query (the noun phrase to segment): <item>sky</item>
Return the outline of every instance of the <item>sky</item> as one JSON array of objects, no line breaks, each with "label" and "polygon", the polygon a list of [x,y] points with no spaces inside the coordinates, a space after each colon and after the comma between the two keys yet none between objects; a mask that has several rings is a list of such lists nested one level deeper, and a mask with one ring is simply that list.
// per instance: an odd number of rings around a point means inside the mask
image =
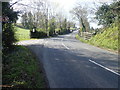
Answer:
[{"label": "sky", "polygon": [[[63,7],[64,7],[66,13],[69,18],[71,18],[71,14],[68,14],[71,9],[72,11],[72,7],[73,9],[77,3],[82,3],[80,4],[86,5],[86,6],[91,8],[94,7],[93,3],[95,2],[99,2],[103,3],[107,2],[111,2],[111,0],[52,0],[53,2],[57,2]],[[92,22],[91,21],[90,26],[95,28],[99,28],[102,26],[98,26],[96,21],[96,23]],[[77,25],[79,25],[79,22],[76,22]]]},{"label": "sky", "polygon": [[[61,8],[60,11],[62,11],[70,20],[72,17],[72,16],[69,12],[71,9],[72,11],[72,8],[76,7],[74,6],[78,4],[76,3],[79,3],[86,6],[87,7],[91,8],[94,7],[93,2],[110,2],[113,0],[48,0],[52,2],[58,3]],[[99,27],[97,28],[101,27],[96,25],[98,24],[95,22],[94,24],[93,22],[89,24],[95,28],[96,28]],[[19,3],[29,4],[29,1],[31,0],[21,0]],[[19,8],[19,6],[16,6],[15,4],[14,8]],[[19,1],[17,0],[12,0],[12,2]],[[77,20],[76,23],[78,24]],[[20,7],[20,8],[21,8],[22,7]]]}]

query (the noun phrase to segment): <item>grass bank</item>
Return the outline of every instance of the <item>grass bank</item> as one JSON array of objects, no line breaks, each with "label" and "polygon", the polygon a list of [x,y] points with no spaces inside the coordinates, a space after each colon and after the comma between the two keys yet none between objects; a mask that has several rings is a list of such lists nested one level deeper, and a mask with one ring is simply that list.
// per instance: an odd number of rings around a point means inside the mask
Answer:
[{"label": "grass bank", "polygon": [[88,40],[83,40],[85,39],[81,38],[77,33],[76,38],[77,39],[82,42],[84,43],[88,43]]},{"label": "grass bank", "polygon": [[16,46],[15,50],[13,52],[6,55],[3,55],[3,70],[2,68],[3,74],[3,78],[2,76],[3,81],[2,81],[4,86],[5,85],[15,88],[45,88],[46,86],[45,79],[43,78],[45,78],[38,64],[39,63],[35,57],[26,47],[22,46]]},{"label": "grass bank", "polygon": [[118,37],[119,39],[118,35],[119,37],[118,33],[119,35],[118,26],[114,25],[110,26],[112,27],[105,28],[104,27],[103,32],[98,34],[94,36],[89,40],[85,40],[82,38],[78,36],[80,35],[76,35],[76,38],[81,41],[85,43],[86,43],[96,46],[110,50],[117,51],[118,51],[118,46],[119,48],[120,46],[117,45],[119,45],[118,42]]},{"label": "grass bank", "polygon": [[30,38],[30,30],[26,29],[25,29],[18,27],[15,26],[15,31],[16,29],[15,34],[15,36],[18,41],[25,40],[29,40]]}]

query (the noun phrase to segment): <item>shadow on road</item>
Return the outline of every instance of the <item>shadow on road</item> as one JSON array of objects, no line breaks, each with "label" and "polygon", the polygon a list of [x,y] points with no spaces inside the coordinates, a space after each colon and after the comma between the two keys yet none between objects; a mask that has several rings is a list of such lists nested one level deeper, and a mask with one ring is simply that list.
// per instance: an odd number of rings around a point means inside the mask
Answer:
[{"label": "shadow on road", "polygon": [[[26,47],[29,47],[36,55],[39,59],[45,69],[45,71],[47,75],[48,81],[50,82],[50,86],[55,87],[60,87],[64,88],[66,87],[71,88],[75,87],[89,88],[109,88],[113,88],[118,87],[118,76],[90,62],[87,60],[91,59],[97,62],[98,61],[100,61],[101,64],[105,63],[109,64],[110,67],[116,68],[117,61],[112,61],[112,60],[108,62],[107,58],[105,58],[102,60],[99,58],[92,58],[92,56],[87,56],[82,52],[85,52],[81,50],[75,51],[77,50],[70,51],[66,49],[61,46],[61,48],[51,47],[41,45],[37,44],[33,45],[29,45]],[[86,50],[87,53],[91,52],[88,50]],[[105,55],[105,53],[102,54]]]}]

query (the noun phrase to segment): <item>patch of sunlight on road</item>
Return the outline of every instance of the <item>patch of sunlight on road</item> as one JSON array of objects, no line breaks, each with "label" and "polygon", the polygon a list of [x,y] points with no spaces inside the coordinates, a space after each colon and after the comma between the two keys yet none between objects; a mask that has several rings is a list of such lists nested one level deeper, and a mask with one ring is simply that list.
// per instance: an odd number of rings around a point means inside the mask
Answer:
[{"label": "patch of sunlight on road", "polygon": [[73,62],[78,62],[75,60],[70,60]]},{"label": "patch of sunlight on road", "polygon": [[57,58],[54,60],[58,61],[61,60]]}]

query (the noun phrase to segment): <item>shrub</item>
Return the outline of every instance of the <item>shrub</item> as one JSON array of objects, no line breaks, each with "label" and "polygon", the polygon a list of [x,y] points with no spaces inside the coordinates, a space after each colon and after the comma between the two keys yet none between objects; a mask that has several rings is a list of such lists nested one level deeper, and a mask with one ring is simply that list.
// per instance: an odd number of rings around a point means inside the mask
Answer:
[{"label": "shrub", "polygon": [[11,8],[9,2],[2,2],[2,15],[3,19],[2,26],[2,33],[3,31],[2,37],[3,47],[3,51],[8,52],[6,51],[12,50],[13,46],[13,42],[17,41],[16,40],[14,36],[14,28],[12,23],[14,23],[16,21],[18,12],[13,11],[13,8]]},{"label": "shrub", "polygon": [[3,32],[2,33],[2,39],[3,51],[6,51],[14,49],[13,48],[13,44],[16,40],[14,36],[15,32],[12,24],[10,23],[5,23],[7,24],[3,24],[2,27]]},{"label": "shrub", "polygon": [[46,33],[42,31],[38,31],[32,32],[31,30],[30,34],[31,32],[31,38],[43,38],[47,37],[47,33]]}]

